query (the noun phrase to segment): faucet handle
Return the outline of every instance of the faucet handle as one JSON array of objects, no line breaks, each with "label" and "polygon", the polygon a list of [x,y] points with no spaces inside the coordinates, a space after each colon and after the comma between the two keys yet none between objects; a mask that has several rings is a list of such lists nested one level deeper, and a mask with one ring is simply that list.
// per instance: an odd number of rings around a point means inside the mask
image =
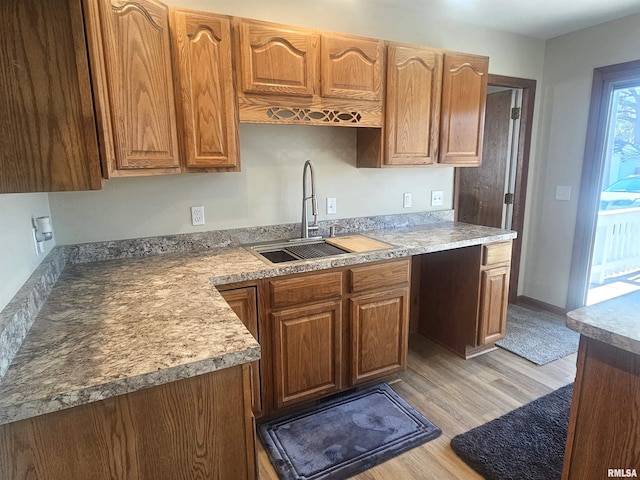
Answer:
[{"label": "faucet handle", "polygon": [[332,238],[335,237],[335,233],[336,227],[334,226],[330,226],[330,235],[328,235]]}]

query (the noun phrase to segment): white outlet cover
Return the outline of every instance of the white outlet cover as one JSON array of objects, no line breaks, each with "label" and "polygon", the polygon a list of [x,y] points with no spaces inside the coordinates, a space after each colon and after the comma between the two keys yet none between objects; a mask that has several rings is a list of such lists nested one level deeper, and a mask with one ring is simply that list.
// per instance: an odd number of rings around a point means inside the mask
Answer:
[{"label": "white outlet cover", "polygon": [[431,194],[431,206],[440,206],[444,204],[444,196],[443,191],[432,191]]},{"label": "white outlet cover", "polygon": [[404,193],[403,198],[403,207],[406,208],[410,208],[412,205],[412,194],[410,193]]},{"label": "white outlet cover", "polygon": [[201,204],[200,206],[192,206],[191,209],[191,218],[192,224],[193,226],[204,225],[205,223],[204,212],[204,208]]}]

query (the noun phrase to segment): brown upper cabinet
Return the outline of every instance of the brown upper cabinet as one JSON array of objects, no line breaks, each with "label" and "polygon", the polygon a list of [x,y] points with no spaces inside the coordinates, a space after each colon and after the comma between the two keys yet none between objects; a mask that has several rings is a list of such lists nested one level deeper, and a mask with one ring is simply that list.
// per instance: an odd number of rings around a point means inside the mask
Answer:
[{"label": "brown upper cabinet", "polygon": [[186,171],[239,171],[238,113],[233,64],[230,18],[207,13],[176,10],[170,24],[168,6],[154,0],[28,0],[20,2],[12,0],[1,3],[0,38],[5,54],[0,56],[0,102],[9,114],[1,116],[0,127],[6,134],[0,147],[0,193],[101,189],[104,178],[178,173]]},{"label": "brown upper cabinet", "polygon": [[353,126],[381,126],[383,122],[382,109],[384,58],[384,48],[381,40],[318,31],[246,19],[236,18],[234,22],[237,41],[236,59],[239,72],[240,90],[238,97],[241,122],[256,123],[284,123]]},{"label": "brown upper cabinet", "polygon": [[236,171],[240,169],[238,123],[306,124],[357,127],[357,167],[388,167],[425,165],[478,166],[481,162],[488,65],[489,58],[388,42],[382,40],[179,9],[170,9],[158,0],[9,0],[1,2],[0,103],[5,114],[0,116],[0,130],[5,132],[0,147],[0,193],[101,189],[104,178],[214,171]]},{"label": "brown upper cabinet", "polygon": [[167,6],[153,0],[138,0],[131,2],[116,0],[97,1],[86,0],[88,41],[92,62],[94,92],[102,140],[103,174],[107,177],[176,173],[180,173],[175,109],[174,88],[172,72],[168,10]]},{"label": "brown upper cabinet", "polygon": [[488,57],[463,54],[407,45],[390,44],[388,48],[386,92],[386,120],[384,130],[374,129],[358,130],[357,167],[381,167],[426,165],[477,166],[481,165],[481,158],[488,70]]},{"label": "brown upper cabinet", "polygon": [[238,118],[231,43],[231,18],[207,13],[184,10],[171,9],[171,25],[174,49],[175,81],[178,91],[178,131],[183,151],[184,171],[240,171],[239,153]]},{"label": "brown upper cabinet", "polygon": [[382,96],[382,79],[383,75],[382,62],[384,55],[382,42],[378,40],[335,34],[330,35],[324,34],[321,38],[321,96],[326,97],[366,100],[377,102],[381,102]]},{"label": "brown upper cabinet", "polygon": [[317,94],[319,35],[305,30],[292,27],[277,26],[264,22],[241,20],[237,24],[239,50],[238,55],[241,85],[243,93],[285,95],[309,97]]},{"label": "brown upper cabinet", "polygon": [[239,171],[238,119],[232,58],[230,17],[192,11],[172,9],[171,16],[167,6],[154,0],[137,0],[133,2],[118,0],[85,0],[89,49],[92,59],[95,101],[101,135],[103,174],[107,177],[133,176],[211,171]]},{"label": "brown upper cabinet", "polygon": [[81,5],[80,0],[1,0],[0,10],[0,133],[0,193],[43,192],[100,189],[102,184],[98,146]]},{"label": "brown upper cabinet", "polygon": [[439,163],[446,165],[459,166],[479,166],[481,161],[488,75],[488,57],[446,52],[444,56],[444,70],[443,81]]},{"label": "brown upper cabinet", "polygon": [[388,51],[386,110],[386,152],[385,163],[389,165],[427,165],[435,163],[437,159],[441,86],[442,82],[442,53],[436,50],[412,46],[390,45]]}]

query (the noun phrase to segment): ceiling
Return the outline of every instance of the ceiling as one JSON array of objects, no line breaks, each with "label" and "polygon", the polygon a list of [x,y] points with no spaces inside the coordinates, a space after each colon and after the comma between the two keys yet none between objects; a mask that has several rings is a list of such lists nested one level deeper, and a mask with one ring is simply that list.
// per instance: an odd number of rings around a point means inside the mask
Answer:
[{"label": "ceiling", "polygon": [[368,2],[418,13],[423,12],[431,17],[442,17],[477,25],[520,34],[541,39],[547,39],[640,12],[640,0],[635,0],[366,0]]}]

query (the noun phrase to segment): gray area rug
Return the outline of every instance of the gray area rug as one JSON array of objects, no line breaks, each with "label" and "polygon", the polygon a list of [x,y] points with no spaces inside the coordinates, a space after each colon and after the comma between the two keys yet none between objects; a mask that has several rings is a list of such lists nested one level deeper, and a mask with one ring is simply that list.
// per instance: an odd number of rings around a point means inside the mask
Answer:
[{"label": "gray area rug", "polygon": [[295,414],[264,423],[257,428],[271,462],[282,480],[344,479],[361,472],[412,448],[435,438],[441,434],[441,430],[424,417],[399,396],[384,382],[373,387],[342,396]]},{"label": "gray area rug", "polygon": [[573,383],[553,392],[488,423],[453,438],[451,442],[452,449],[472,468],[488,480],[559,480],[561,477],[568,426]]},{"label": "gray area rug", "polygon": [[509,305],[505,338],[495,344],[524,358],[538,365],[542,365],[576,352],[578,348],[579,337],[578,333],[566,327],[565,320],[561,318],[515,305]]}]

